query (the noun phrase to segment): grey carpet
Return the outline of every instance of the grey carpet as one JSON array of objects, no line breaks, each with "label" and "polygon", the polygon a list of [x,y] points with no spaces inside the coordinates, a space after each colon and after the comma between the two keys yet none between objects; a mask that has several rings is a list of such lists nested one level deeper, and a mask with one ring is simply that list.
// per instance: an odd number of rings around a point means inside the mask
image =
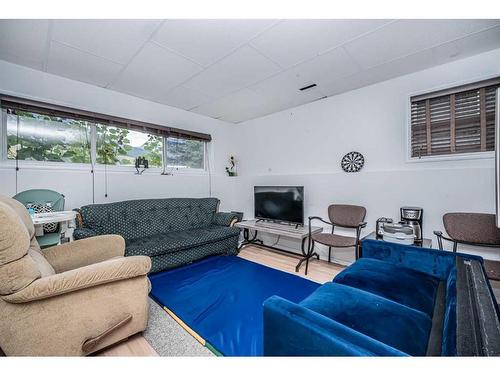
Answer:
[{"label": "grey carpet", "polygon": [[148,325],[143,334],[145,338],[160,356],[213,356],[213,353],[203,346],[187,332],[173,319],[153,300],[149,299],[149,320]]}]

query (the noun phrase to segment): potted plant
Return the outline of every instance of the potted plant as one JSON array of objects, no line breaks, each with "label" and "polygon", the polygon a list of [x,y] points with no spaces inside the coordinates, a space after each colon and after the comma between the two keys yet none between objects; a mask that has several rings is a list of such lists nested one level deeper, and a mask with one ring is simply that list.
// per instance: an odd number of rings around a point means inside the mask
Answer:
[{"label": "potted plant", "polygon": [[231,155],[229,159],[229,166],[228,166],[225,168],[227,175],[232,177],[237,176],[237,173],[235,168],[236,166],[236,162],[234,156]]}]

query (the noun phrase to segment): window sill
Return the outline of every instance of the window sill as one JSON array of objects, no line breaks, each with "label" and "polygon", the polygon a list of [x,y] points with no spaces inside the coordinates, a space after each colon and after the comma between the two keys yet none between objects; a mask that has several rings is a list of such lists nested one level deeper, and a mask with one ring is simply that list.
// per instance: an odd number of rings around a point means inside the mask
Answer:
[{"label": "window sill", "polygon": [[[44,170],[48,171],[61,170],[68,171],[91,172],[91,164],[68,163],[48,162],[31,162],[19,161],[19,167],[20,171],[25,170]],[[95,171],[99,173],[106,171],[108,173],[120,173],[135,174],[135,167],[131,166],[103,165],[99,164],[95,166]],[[208,171],[195,169],[183,169],[175,170],[175,169],[169,174],[165,174],[165,176],[173,176],[177,175],[188,176],[199,176],[208,175]],[[0,170],[13,170],[15,167],[15,161],[11,160],[0,161]],[[163,169],[158,167],[153,167],[146,170],[143,175],[162,175]]]},{"label": "window sill", "polygon": [[495,159],[495,151],[489,151],[487,152],[480,152],[457,154],[444,155],[430,156],[425,156],[420,158],[412,157],[407,156],[407,163],[420,163],[431,162],[454,161],[467,160],[490,159]]}]

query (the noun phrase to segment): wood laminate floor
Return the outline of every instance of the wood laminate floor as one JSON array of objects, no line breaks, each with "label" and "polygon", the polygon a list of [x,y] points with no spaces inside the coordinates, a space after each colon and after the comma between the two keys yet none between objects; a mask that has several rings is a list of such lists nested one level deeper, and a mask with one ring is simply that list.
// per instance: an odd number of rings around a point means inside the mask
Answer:
[{"label": "wood laminate floor", "polygon": [[[241,250],[239,256],[245,259],[300,276],[321,283],[332,280],[334,276],[344,269],[344,266],[337,265],[320,260],[312,260],[309,265],[308,276],[304,275],[304,264],[298,273],[295,272],[295,267],[300,257],[272,251],[254,246],[248,246]],[[124,341],[104,350],[97,354],[99,356],[158,356],[155,351],[144,338],[141,334],[137,334]]]}]

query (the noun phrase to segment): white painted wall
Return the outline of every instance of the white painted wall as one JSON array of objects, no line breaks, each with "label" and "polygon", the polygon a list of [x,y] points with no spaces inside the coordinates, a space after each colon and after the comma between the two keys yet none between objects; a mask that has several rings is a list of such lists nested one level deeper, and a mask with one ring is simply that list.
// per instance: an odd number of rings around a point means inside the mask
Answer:
[{"label": "white painted wall", "polygon": [[[470,160],[411,162],[407,160],[407,136],[409,97],[415,94],[500,75],[500,50],[494,51],[373,85],[257,119],[244,122],[238,125],[236,137],[240,140],[236,155],[239,161],[238,191],[232,208],[243,210],[248,218],[253,217],[253,185],[305,185],[305,216],[314,215],[326,216],[327,206],[332,203],[360,204],[367,208],[365,235],[374,229],[376,218],[383,216],[399,218],[399,207],[407,204],[424,207],[424,231],[426,237],[432,237],[432,230],[442,229],[442,215],[449,211],[494,212],[494,157]],[[351,174],[344,173],[339,165],[342,155],[353,150],[360,151],[365,157],[366,162],[362,172]],[[353,260],[353,250],[335,252],[336,260],[343,264]],[[483,254],[487,257],[500,259],[499,252],[490,251]],[[298,250],[298,242],[281,242],[287,246]]]},{"label": "white painted wall", "polygon": [[[232,138],[235,129],[233,125],[193,113],[79,82],[12,64],[0,60],[0,93],[19,96],[102,113],[212,134],[213,140],[209,146],[210,165],[212,172],[212,195],[222,199],[221,209],[230,209],[229,198],[233,197],[225,182],[224,168],[229,154],[234,152]],[[108,198],[104,198],[104,173],[101,165],[96,172],[96,202],[108,202],[126,199],[169,197],[204,197],[209,195],[209,174],[175,174],[171,176],[161,176],[159,171],[150,169],[141,176],[134,175],[133,168],[110,168],[108,174]],[[31,188],[47,188],[62,192],[66,197],[66,208],[70,209],[86,204],[92,203],[92,179],[89,166],[84,169],[63,165],[36,167],[22,165],[18,175],[18,190],[22,191]],[[0,193],[11,196],[15,194],[15,174],[12,163],[0,162]]]}]

